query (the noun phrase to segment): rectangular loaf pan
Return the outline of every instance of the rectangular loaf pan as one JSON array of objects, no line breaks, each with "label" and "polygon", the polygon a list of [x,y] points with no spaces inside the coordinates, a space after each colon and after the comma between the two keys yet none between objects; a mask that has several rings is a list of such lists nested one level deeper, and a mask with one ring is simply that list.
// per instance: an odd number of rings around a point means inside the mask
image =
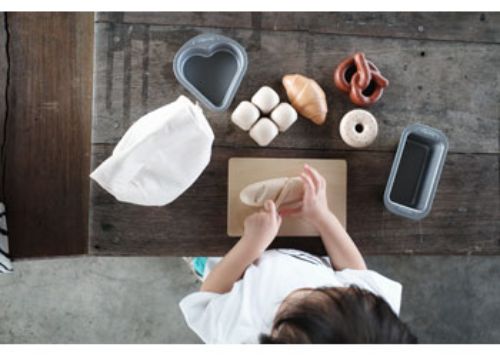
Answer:
[{"label": "rectangular loaf pan", "polygon": [[444,133],[437,129],[421,124],[412,124],[404,129],[398,146],[384,194],[384,203],[387,209],[394,214],[415,220],[420,220],[429,214],[434,198],[448,149],[448,141]]}]

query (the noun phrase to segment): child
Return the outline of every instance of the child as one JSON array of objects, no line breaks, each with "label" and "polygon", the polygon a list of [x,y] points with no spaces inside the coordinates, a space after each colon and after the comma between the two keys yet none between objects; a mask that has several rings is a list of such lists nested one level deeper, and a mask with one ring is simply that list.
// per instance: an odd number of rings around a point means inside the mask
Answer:
[{"label": "child", "polygon": [[[416,339],[398,318],[402,288],[400,284],[367,269],[363,258],[348,234],[328,207],[325,180],[314,168],[306,165],[301,175],[304,185],[304,194],[302,204],[299,208],[278,211],[272,201],[267,201],[263,210],[247,217],[244,224],[244,234],[235,246],[205,276],[200,291],[187,296],[181,301],[180,306],[188,325],[207,343],[415,343]],[[320,233],[329,260],[296,250],[266,250],[278,233],[284,215],[298,215],[315,226]]]}]

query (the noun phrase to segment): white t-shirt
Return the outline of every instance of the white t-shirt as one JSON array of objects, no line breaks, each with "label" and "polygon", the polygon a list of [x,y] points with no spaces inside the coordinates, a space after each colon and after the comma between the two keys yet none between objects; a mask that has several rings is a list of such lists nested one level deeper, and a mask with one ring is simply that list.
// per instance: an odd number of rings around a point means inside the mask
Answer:
[{"label": "white t-shirt", "polygon": [[326,260],[307,253],[295,250],[282,249],[265,251],[261,257],[248,267],[242,279],[235,283],[231,291],[224,294],[208,292],[196,292],[189,295],[180,302],[180,306],[189,327],[206,343],[258,343],[258,338],[261,333],[270,334],[273,320],[281,303],[292,291],[302,288],[335,287],[346,287],[354,285],[367,290],[383,298],[388,303],[395,313],[399,315],[402,289],[401,284],[370,270],[357,270],[347,269],[340,271],[334,271]]}]

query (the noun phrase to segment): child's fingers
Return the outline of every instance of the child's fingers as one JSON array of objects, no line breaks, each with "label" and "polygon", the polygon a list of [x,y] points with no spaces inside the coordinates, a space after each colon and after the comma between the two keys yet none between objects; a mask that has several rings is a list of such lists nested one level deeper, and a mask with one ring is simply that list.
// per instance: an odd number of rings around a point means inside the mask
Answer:
[{"label": "child's fingers", "polygon": [[276,209],[274,202],[271,200],[266,200],[264,204],[264,210],[268,212],[272,212],[273,209]]},{"label": "child's fingers", "polygon": [[277,212],[277,208],[274,201],[271,200],[267,200],[264,205],[264,209],[265,211],[273,216],[277,216],[278,214]]},{"label": "child's fingers", "polygon": [[316,176],[311,167],[307,164],[305,164],[304,167],[304,173],[309,176],[314,184],[315,191],[316,193],[320,186],[320,181],[318,177]]},{"label": "child's fingers", "polygon": [[302,207],[298,207],[300,208],[288,208],[280,209],[279,214],[284,217],[293,215],[301,213]]},{"label": "child's fingers", "polygon": [[281,224],[282,218],[276,206],[275,202],[271,200],[267,200],[264,205],[264,208],[267,214],[268,214],[273,218],[277,221],[276,222],[278,225],[279,227]]},{"label": "child's fingers", "polygon": [[301,177],[304,182],[304,198],[307,199],[313,196],[316,191],[316,190],[312,181],[312,180],[309,175],[303,173],[302,172]]},{"label": "child's fingers", "polygon": [[305,168],[307,172],[309,172],[312,176],[314,179],[315,184],[318,189],[323,186],[325,181],[324,180],[323,176],[314,168],[306,164]]}]

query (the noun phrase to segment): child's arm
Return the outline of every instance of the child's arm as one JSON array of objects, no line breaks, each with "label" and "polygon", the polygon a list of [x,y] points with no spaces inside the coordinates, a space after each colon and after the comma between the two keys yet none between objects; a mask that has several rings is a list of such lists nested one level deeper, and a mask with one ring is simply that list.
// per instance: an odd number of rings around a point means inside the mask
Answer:
[{"label": "child's arm", "polygon": [[253,263],[267,248],[275,238],[281,224],[281,218],[278,214],[275,205],[273,201],[267,201],[262,211],[253,214],[246,218],[244,225],[244,234],[238,242],[215,267],[206,278],[199,291],[222,293],[229,292],[232,288],[234,283],[240,279],[249,265]]},{"label": "child's arm", "polygon": [[356,269],[366,269],[364,259],[349,235],[342,226],[334,214],[329,210],[326,195],[326,183],[324,178],[314,169],[305,164],[304,171],[300,176],[304,182],[304,195],[302,204],[300,208],[291,210],[283,210],[279,213],[283,215],[298,214],[315,226],[320,233],[323,243],[331,261],[332,265],[335,269],[340,270],[347,268]]}]

